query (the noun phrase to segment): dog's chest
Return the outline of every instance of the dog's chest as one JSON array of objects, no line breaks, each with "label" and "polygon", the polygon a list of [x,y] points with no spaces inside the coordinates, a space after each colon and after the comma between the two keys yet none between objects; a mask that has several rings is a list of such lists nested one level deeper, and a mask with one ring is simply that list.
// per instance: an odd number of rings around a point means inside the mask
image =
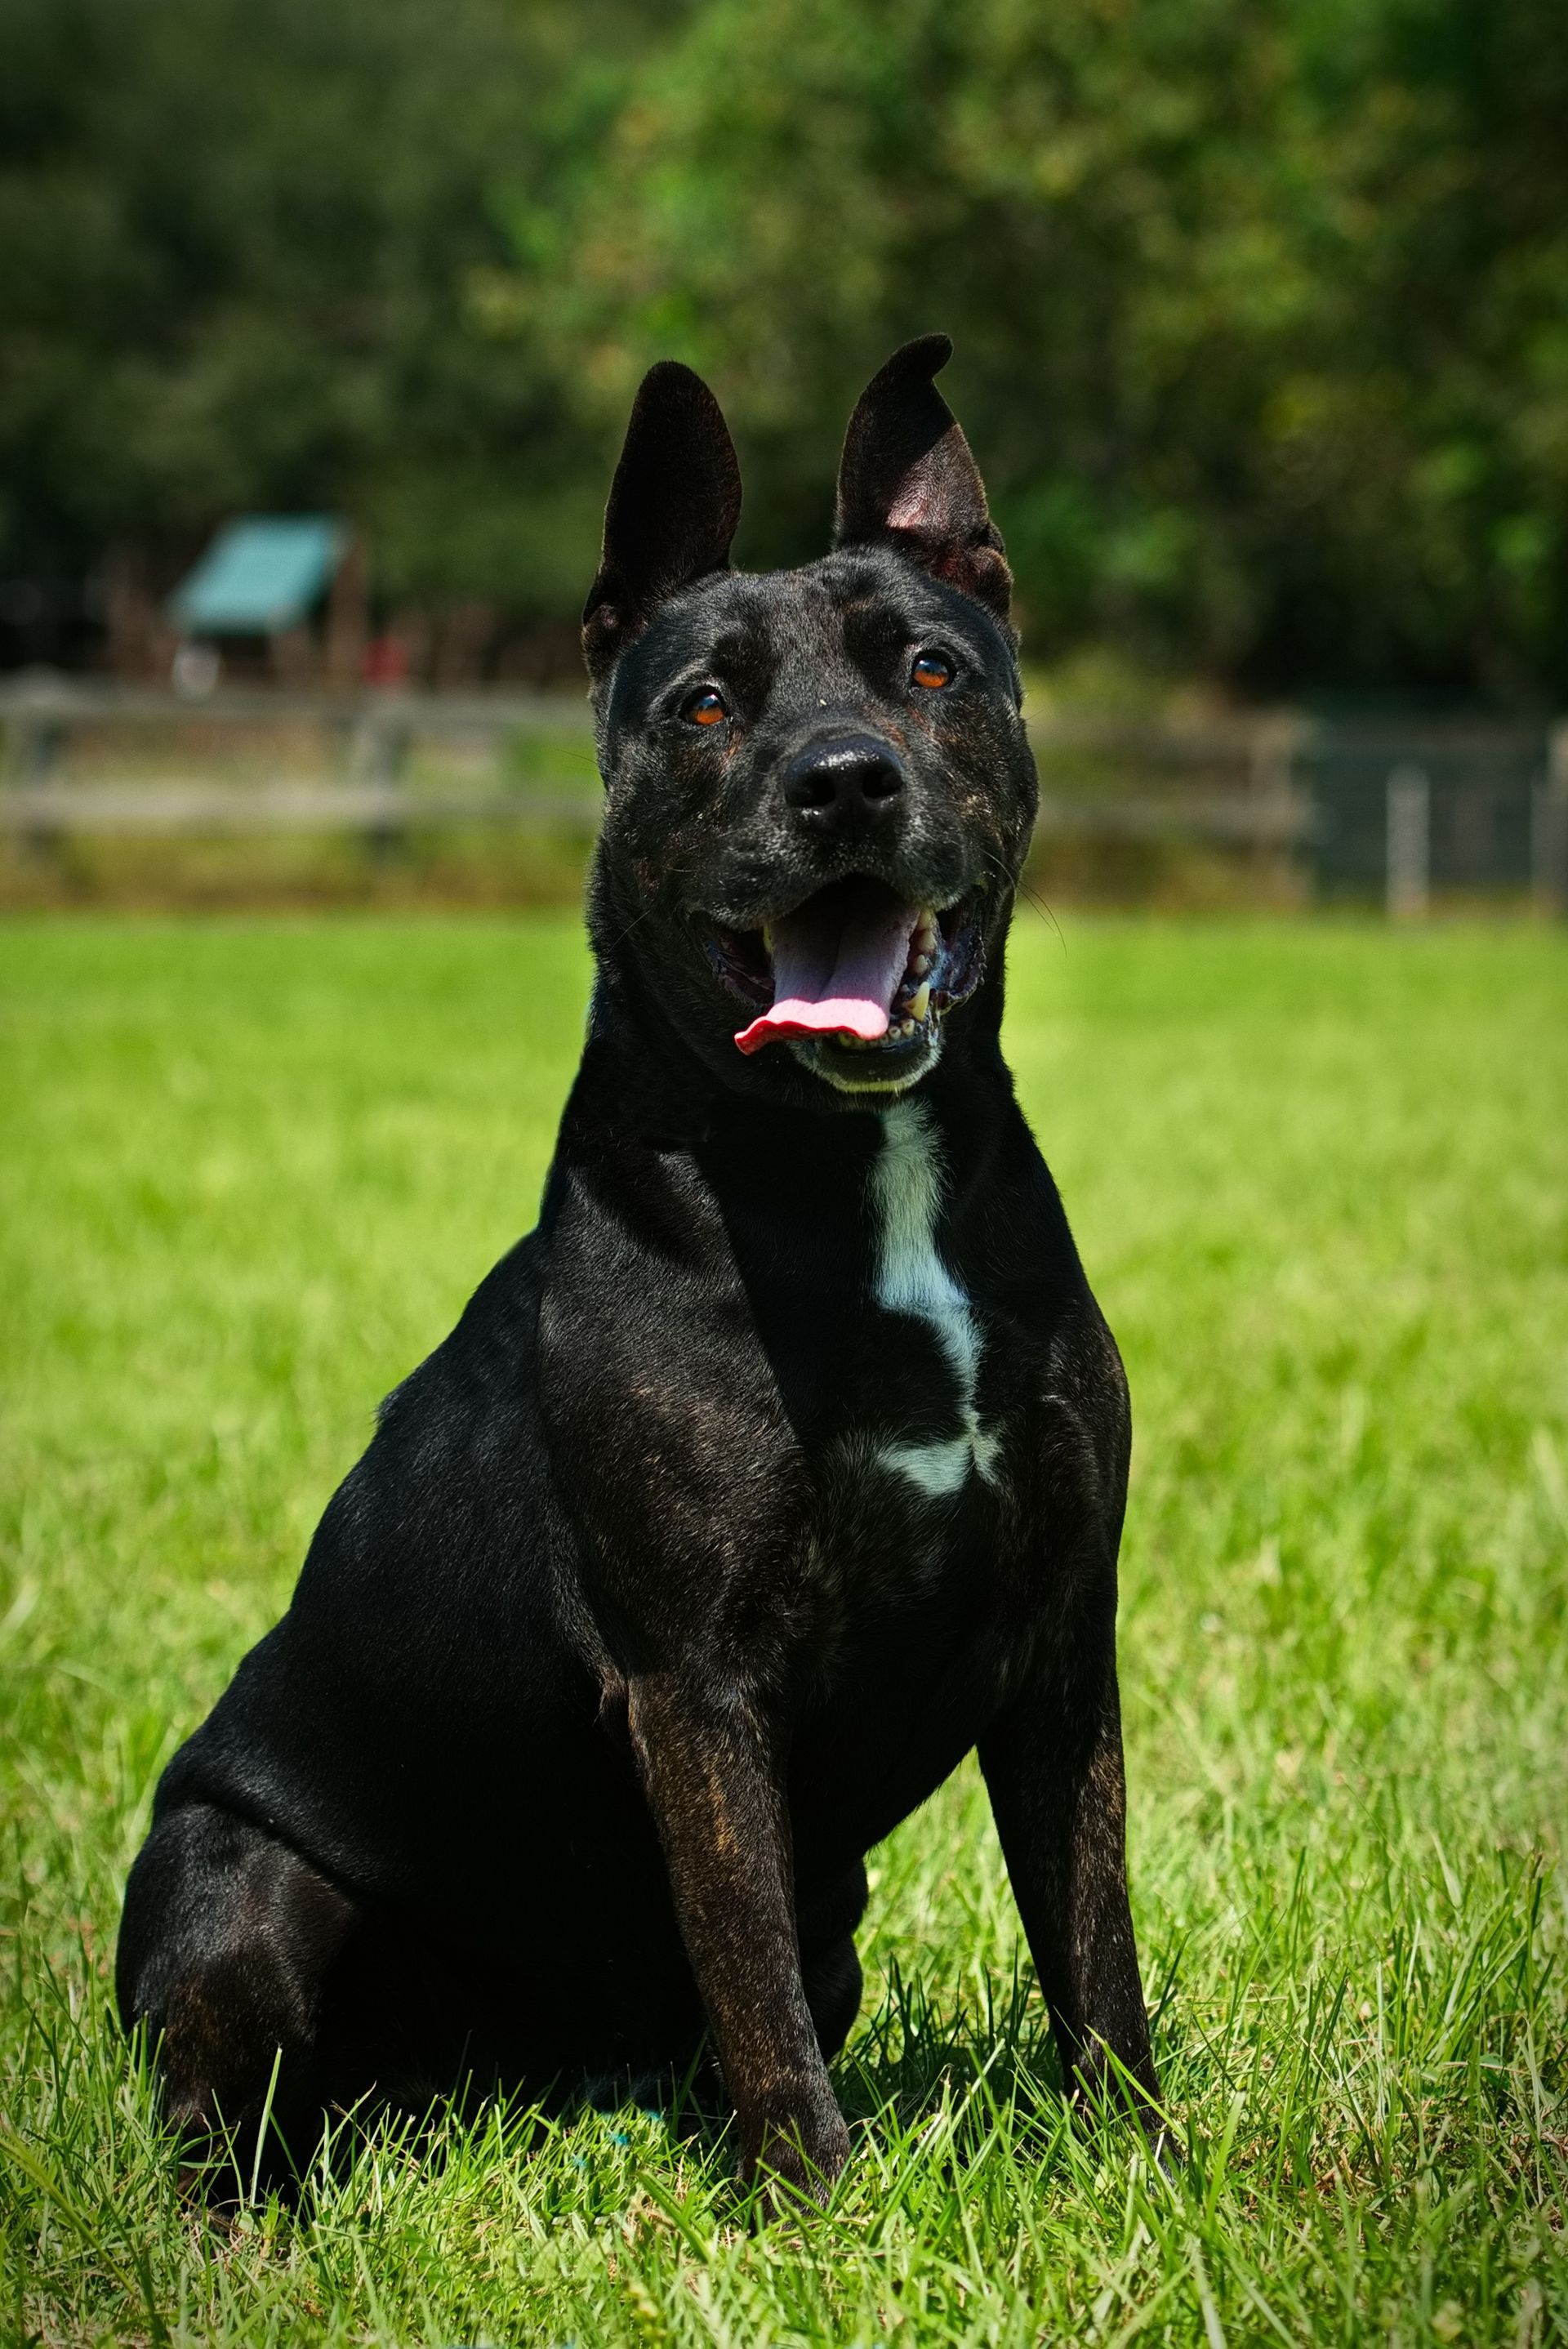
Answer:
[{"label": "dog's chest", "polygon": [[[909,1424],[856,1428],[846,1440],[850,1460],[859,1473],[886,1479],[928,1503],[955,1499],[975,1480],[994,1485],[998,1475],[999,1438],[983,1421],[978,1402],[984,1340],[974,1302],[945,1259],[937,1242],[945,1173],[935,1123],[923,1102],[899,1102],[882,1113],[882,1140],[868,1175],[869,1287],[876,1344],[892,1361],[907,1346],[911,1320],[936,1341],[922,1350],[931,1366],[907,1415]],[[897,1381],[889,1376],[885,1390],[896,1393]]]}]

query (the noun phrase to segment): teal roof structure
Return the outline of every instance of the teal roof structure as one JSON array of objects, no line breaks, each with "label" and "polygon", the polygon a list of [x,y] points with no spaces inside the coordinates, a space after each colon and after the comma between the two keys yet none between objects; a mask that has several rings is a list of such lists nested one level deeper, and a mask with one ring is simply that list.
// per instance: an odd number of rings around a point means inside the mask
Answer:
[{"label": "teal roof structure", "polygon": [[177,626],[188,634],[265,634],[294,626],[306,618],[333,578],[347,545],[347,532],[329,516],[242,516],[223,527],[169,600],[169,613]]}]

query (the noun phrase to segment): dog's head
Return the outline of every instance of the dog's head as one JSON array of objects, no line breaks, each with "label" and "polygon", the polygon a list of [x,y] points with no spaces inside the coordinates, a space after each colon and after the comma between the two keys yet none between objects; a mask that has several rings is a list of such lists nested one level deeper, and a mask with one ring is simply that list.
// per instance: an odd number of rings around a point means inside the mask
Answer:
[{"label": "dog's head", "polygon": [[934,334],[903,347],[872,382],[854,410],[842,453],[833,553],[794,572],[744,575],[728,567],[742,495],[734,448],[716,400],[696,375],[672,362],[654,367],[640,388],[607,506],[602,564],[583,616],[607,802],[590,912],[599,956],[728,1083],[780,1102],[884,1098],[916,1084],[995,996],[1003,941],[1037,797],[1008,617],[1010,574],[969,447],[933,380],[952,347]]}]

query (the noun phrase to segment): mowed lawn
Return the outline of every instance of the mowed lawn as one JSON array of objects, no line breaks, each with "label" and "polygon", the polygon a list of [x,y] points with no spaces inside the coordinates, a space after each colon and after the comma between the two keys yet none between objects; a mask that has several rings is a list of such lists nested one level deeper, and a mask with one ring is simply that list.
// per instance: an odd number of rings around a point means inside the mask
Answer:
[{"label": "mowed lawn", "polygon": [[[971,1764],[874,1857],[866,2007],[838,2074],[857,2152],[825,2217],[758,2226],[730,2184],[732,2147],[636,2110],[542,2130],[511,2111],[413,2143],[375,2134],[289,2211],[263,2199],[211,2223],[184,2204],[108,1999],[119,1896],[160,1766],[284,1603],[316,1513],[367,1435],[376,1400],[444,1334],[480,1275],[531,1219],[581,1030],[588,970],[570,917],[191,926],[82,920],[0,931],[0,1341],[4,1350],[0,1619],[0,2206],[4,2337],[31,2342],[810,2343],[1543,2343],[1568,2335],[1568,2006],[1562,1857],[1568,1713],[1568,937],[1535,928],[1097,923],[1025,915],[1014,949],[1009,1038],[1022,1092],[1130,1365],[1138,1429],[1120,1618],[1133,1893],[1163,2075],[1192,2158],[1168,2186],[1123,2132],[1071,2129],[980,1785]],[[526,1820],[496,1807],[494,1867],[525,1866]]]}]

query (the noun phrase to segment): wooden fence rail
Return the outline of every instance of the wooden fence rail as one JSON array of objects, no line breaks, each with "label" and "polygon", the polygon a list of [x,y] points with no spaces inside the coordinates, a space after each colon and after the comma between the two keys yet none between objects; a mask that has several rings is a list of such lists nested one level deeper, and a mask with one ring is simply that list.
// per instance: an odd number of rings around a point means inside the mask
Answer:
[{"label": "wooden fence rail", "polygon": [[[487,824],[520,829],[593,831],[598,803],[588,797],[524,792],[417,793],[399,785],[275,780],[229,785],[172,781],[56,784],[0,793],[0,829],[22,835],[246,833],[397,830]],[[1281,848],[1301,842],[1310,828],[1311,808],[1303,799],[1264,802],[1189,796],[1091,802],[1042,798],[1036,832],[1051,836],[1121,839],[1191,839]]]},{"label": "wooden fence rail", "polygon": [[383,833],[426,827],[496,824],[511,828],[592,832],[596,827],[597,805],[587,794],[572,796],[521,791],[418,793],[401,784],[288,779],[249,780],[231,784],[171,780],[56,783],[0,792],[0,831],[37,838],[78,833],[98,835],[218,835],[362,832]]},{"label": "wooden fence rail", "polygon": [[[40,675],[0,684],[0,724],[5,745],[0,832],[41,844],[73,833],[170,835],[358,833],[379,843],[455,826],[592,833],[599,814],[586,698],[527,691],[332,694],[230,688],[192,702],[161,690]],[[1419,914],[1432,886],[1530,886],[1542,906],[1568,912],[1568,726],[1535,729],[1476,721],[1334,724],[1284,711],[1191,723],[1060,717],[1045,711],[1029,721],[1044,788],[1037,831],[1046,841],[1194,843],[1302,864],[1320,888],[1382,888],[1394,913]],[[322,745],[321,774],[230,772],[225,735],[247,755],[273,730],[315,730]],[[410,773],[419,748],[514,756],[515,779]],[[196,738],[195,773],[107,771],[109,758],[133,768],[138,737],[161,767],[180,733]],[[71,746],[97,738],[91,761],[71,761]]]}]

